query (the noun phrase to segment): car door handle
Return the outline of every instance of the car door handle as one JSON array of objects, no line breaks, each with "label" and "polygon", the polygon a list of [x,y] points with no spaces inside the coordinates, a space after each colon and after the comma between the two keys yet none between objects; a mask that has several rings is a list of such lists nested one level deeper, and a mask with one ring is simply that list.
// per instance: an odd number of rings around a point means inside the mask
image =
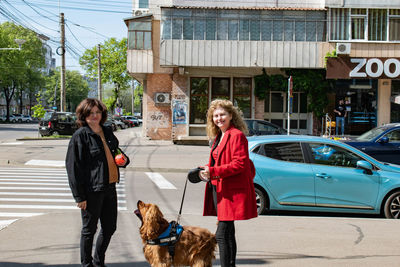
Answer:
[{"label": "car door handle", "polygon": [[319,173],[315,175],[316,177],[324,179],[330,179],[331,177],[331,176],[324,173]]}]

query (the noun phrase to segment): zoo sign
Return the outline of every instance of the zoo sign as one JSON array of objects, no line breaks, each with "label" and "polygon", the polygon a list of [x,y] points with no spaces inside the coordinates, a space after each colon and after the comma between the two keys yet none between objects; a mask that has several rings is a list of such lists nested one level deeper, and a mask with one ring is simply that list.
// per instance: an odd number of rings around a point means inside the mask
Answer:
[{"label": "zoo sign", "polygon": [[400,58],[358,58],[340,57],[335,58],[328,58],[327,65],[327,72],[326,79],[349,79],[353,78],[360,79],[369,79],[373,78],[378,79],[396,79],[400,77]]}]

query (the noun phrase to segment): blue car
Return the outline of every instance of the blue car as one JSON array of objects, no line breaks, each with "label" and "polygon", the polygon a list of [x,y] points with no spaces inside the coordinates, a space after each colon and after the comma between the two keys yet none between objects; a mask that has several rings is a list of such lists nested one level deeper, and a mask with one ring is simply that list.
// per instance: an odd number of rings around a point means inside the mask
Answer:
[{"label": "blue car", "polygon": [[388,218],[400,218],[400,165],[385,163],[379,161],[353,147],[341,142],[326,138],[312,136],[294,135],[272,135],[248,137],[250,157],[256,167],[256,174],[254,181],[259,214],[272,210],[313,211],[324,212],[340,212],[374,214],[381,214]]},{"label": "blue car", "polygon": [[377,127],[363,134],[354,140],[348,141],[346,143],[353,146],[378,160],[384,162],[392,163],[396,164],[400,164],[400,123],[393,123]]}]

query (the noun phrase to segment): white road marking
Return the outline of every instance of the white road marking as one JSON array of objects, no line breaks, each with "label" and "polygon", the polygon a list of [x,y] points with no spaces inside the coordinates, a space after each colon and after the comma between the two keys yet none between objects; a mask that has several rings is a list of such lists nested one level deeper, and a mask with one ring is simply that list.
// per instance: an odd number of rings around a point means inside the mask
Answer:
[{"label": "white road marking", "polygon": [[[43,209],[45,210],[50,209],[48,210],[55,209],[59,210],[74,209],[79,209],[75,206],[67,206],[49,205],[0,205],[0,208],[3,209]],[[125,207],[118,207],[118,210],[127,210],[127,208]]]},{"label": "white road marking", "polygon": [[159,173],[155,172],[145,172],[146,175],[161,189],[178,189],[166,179]]},{"label": "white road marking", "polygon": [[[0,195],[17,196],[71,196],[72,198],[72,193],[51,193],[33,192],[0,192]],[[124,194],[118,194],[118,197],[120,198],[124,198],[127,196]]]},{"label": "white road marking", "polygon": [[10,142],[6,143],[1,143],[1,145],[21,145],[25,143],[23,142]]},{"label": "white road marking", "polygon": [[0,212],[0,217],[29,217],[41,215],[44,213],[20,213],[4,212]]},{"label": "white road marking", "polygon": [[[0,185],[0,190],[34,190],[47,191],[45,190],[52,191],[71,191],[71,189],[66,187],[65,188],[47,187],[11,187],[1,187]],[[118,188],[118,185],[116,189],[118,191],[124,191],[124,188]]]},{"label": "white road marking", "polygon": [[65,167],[65,161],[49,160],[29,160],[29,161],[25,163],[25,165],[42,166],[48,166],[61,167]]},{"label": "white road marking", "polygon": [[[75,200],[73,199],[49,199],[31,198],[0,198],[0,201],[9,202],[23,202],[27,201],[32,202],[46,202],[63,203],[75,203]],[[118,203],[126,203],[126,201],[124,200],[118,200]]]},{"label": "white road marking", "polygon": [[19,219],[14,219],[12,220],[4,220],[0,221],[0,230],[4,229],[6,227],[14,222],[18,220]]}]

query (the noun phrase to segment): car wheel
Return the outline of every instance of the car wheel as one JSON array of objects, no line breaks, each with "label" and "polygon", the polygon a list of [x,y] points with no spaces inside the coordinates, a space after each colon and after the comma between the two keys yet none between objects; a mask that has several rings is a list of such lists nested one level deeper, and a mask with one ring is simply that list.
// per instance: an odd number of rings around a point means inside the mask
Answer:
[{"label": "car wheel", "polygon": [[60,135],[58,131],[53,131],[52,134],[53,136],[57,136]]},{"label": "car wheel", "polygon": [[266,195],[261,189],[257,188],[255,188],[256,198],[257,208],[257,212],[259,215],[264,214],[267,207],[266,205],[267,203],[267,199]]},{"label": "car wheel", "polygon": [[400,219],[400,191],[396,191],[392,193],[387,199],[384,206],[384,214],[386,218],[393,219]]}]

